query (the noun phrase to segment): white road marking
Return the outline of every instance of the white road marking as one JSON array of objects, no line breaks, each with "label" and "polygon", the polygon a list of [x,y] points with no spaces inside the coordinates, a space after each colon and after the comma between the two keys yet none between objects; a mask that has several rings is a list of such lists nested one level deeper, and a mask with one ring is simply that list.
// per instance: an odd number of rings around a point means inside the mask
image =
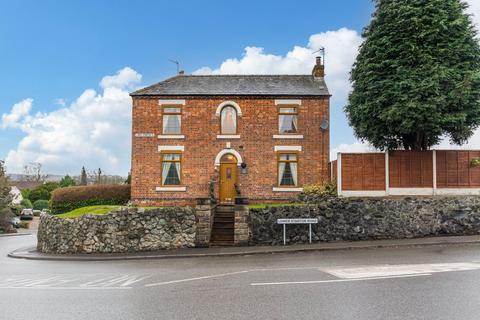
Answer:
[{"label": "white road marking", "polygon": [[60,286],[56,287],[38,286],[28,287],[16,286],[18,287],[12,286],[9,287],[7,286],[4,287],[0,286],[0,289],[39,289],[46,290],[44,289],[51,290],[117,290],[128,289],[132,289],[132,287],[64,287]]},{"label": "white road marking", "polygon": [[147,284],[144,286],[149,287],[160,286],[165,285],[179,283],[194,281],[207,279],[223,277],[233,275],[239,274],[246,273],[250,272],[252,270],[247,270],[243,271],[234,272],[219,274],[206,276],[191,278],[182,279],[156,283]]},{"label": "white road marking", "polygon": [[67,289],[71,290],[82,289],[82,290],[89,289],[95,290],[104,289],[131,289],[137,283],[151,277],[153,275],[140,275],[132,274],[110,275],[106,277],[104,274],[72,274],[68,275],[58,275],[54,276],[48,275],[15,275],[4,278],[0,278],[0,289]]},{"label": "white road marking", "polygon": [[362,281],[377,280],[397,278],[404,278],[411,277],[428,276],[432,274],[424,273],[426,274],[418,274],[404,275],[384,277],[361,278],[357,279],[337,279],[325,280],[303,281],[280,282],[257,283],[251,283],[250,286],[265,286],[284,285],[288,285],[311,284],[332,283],[345,282]]},{"label": "white road marking", "polygon": [[122,276],[111,278],[113,277],[108,277],[91,281],[86,283],[80,284],[81,287],[107,287],[118,286],[123,287],[128,286],[146,279],[152,276],[148,275],[146,276],[132,275],[122,275]]},{"label": "white road marking", "polygon": [[403,275],[409,275],[431,273],[461,271],[476,270],[480,269],[480,263],[435,263],[433,264],[417,264],[383,265],[379,265],[356,267],[339,268],[339,267],[324,269],[319,269],[322,271],[342,279],[353,279],[364,278],[383,277]]}]

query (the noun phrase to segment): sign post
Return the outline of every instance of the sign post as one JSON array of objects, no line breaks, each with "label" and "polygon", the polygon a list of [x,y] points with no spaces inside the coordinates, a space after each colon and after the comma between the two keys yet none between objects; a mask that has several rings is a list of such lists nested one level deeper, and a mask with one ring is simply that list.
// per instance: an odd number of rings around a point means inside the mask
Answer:
[{"label": "sign post", "polygon": [[283,244],[286,245],[286,225],[289,224],[308,224],[309,226],[309,243],[313,242],[312,241],[312,230],[311,225],[313,224],[317,224],[319,219],[315,218],[298,218],[296,219],[277,219],[277,224],[283,224]]}]

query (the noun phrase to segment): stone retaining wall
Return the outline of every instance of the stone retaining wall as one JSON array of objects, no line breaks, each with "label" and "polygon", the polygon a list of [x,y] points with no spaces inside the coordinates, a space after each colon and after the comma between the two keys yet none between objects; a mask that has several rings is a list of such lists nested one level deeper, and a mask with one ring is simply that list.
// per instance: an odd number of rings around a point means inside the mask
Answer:
[{"label": "stone retaining wall", "polygon": [[196,225],[195,209],[188,207],[169,207],[171,208],[142,209],[130,208],[104,215],[88,215],[73,219],[64,219],[45,214],[41,214],[38,234],[38,250],[45,253],[105,253],[146,251],[163,249],[195,247]]},{"label": "stone retaining wall", "polygon": [[[431,197],[395,199],[389,198],[371,198],[359,199],[331,198],[303,206],[271,207],[263,209],[250,209],[250,227],[251,231],[250,244],[278,245],[282,243],[282,226],[275,223],[278,218],[318,218],[319,223],[312,226],[312,242],[344,240],[389,239],[423,237],[445,235],[471,235],[480,234],[480,197],[471,196],[469,197]],[[287,225],[287,243],[308,243],[308,225]]]}]

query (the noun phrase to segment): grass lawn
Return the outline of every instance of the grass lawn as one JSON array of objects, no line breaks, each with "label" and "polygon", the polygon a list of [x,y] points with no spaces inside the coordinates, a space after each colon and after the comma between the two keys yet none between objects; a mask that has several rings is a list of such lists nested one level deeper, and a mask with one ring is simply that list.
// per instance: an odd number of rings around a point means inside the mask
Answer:
[{"label": "grass lawn", "polygon": [[116,209],[120,208],[120,206],[119,206],[97,205],[95,206],[88,206],[75,209],[69,212],[57,215],[55,216],[62,218],[74,218],[82,216],[87,214],[96,215],[101,215],[106,214]]},{"label": "grass lawn", "polygon": [[249,205],[249,208],[254,209],[262,209],[268,207],[273,207],[292,206],[303,206],[306,204],[300,203],[275,203],[271,204],[255,204]]}]

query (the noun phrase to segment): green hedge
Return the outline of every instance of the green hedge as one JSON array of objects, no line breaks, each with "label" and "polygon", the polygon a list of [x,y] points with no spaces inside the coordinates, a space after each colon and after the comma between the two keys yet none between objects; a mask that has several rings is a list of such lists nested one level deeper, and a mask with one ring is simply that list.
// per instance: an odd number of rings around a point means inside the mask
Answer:
[{"label": "green hedge", "polygon": [[40,210],[47,209],[49,205],[49,204],[48,200],[38,200],[33,203],[33,209],[36,210]]},{"label": "green hedge", "polygon": [[52,193],[52,197],[50,201],[50,208],[54,214],[58,214],[68,212],[77,208],[95,205],[125,205],[130,199],[130,185],[94,185],[90,186],[86,186],[70,187],[57,189]]}]

